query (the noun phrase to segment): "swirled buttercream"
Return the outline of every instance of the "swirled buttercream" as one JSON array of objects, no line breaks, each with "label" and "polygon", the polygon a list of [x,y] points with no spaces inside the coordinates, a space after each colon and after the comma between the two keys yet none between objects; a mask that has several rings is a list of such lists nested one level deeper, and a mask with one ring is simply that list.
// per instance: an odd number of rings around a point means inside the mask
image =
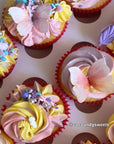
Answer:
[{"label": "swirled buttercream", "polygon": [[70,53],[65,59],[62,64],[61,77],[61,81],[63,88],[64,89],[65,89],[76,99],[81,103],[85,101],[89,101],[89,99],[99,100],[104,98],[109,94],[114,92],[114,61],[112,57],[108,54],[95,48],[91,47],[84,47]]},{"label": "swirled buttercream", "polygon": [[13,104],[12,106],[5,110],[1,122],[5,132],[9,135],[12,139],[22,141],[20,142],[33,143],[39,141],[49,136],[54,132],[55,126],[59,127],[63,127],[62,121],[66,119],[68,117],[67,116],[64,112],[64,107],[59,97],[53,92],[53,88],[50,84],[44,87],[43,87],[36,82],[35,83],[33,89],[24,85],[18,85],[16,90],[14,91],[14,95],[15,97],[18,101]]},{"label": "swirled buttercream", "polygon": [[2,131],[4,130],[0,130],[0,144],[13,144],[13,141]]},{"label": "swirled buttercream", "polygon": [[100,1],[98,0],[73,0],[73,4],[72,2],[73,7],[78,8],[83,8],[81,9],[85,8],[89,8],[93,6],[98,2]]},{"label": "swirled buttercream", "polygon": [[3,78],[5,75],[5,73],[8,73],[10,68],[11,68],[12,65],[16,63],[16,59],[18,56],[17,51],[18,51],[13,44],[13,43],[9,37],[5,34],[5,31],[0,31],[0,74]]},{"label": "swirled buttercream", "polygon": [[92,141],[87,140],[87,142],[85,142],[81,141],[80,144],[97,144],[95,143],[90,142]]},{"label": "swirled buttercream", "polygon": [[108,138],[112,143],[113,144],[114,142],[114,113],[109,119],[108,123],[109,125],[106,129],[106,134]]},{"label": "swirled buttercream", "polygon": [[[21,41],[21,43],[27,46],[32,46],[35,44],[40,44],[46,41],[51,41],[52,36],[53,38],[52,40],[58,36],[59,36],[63,29],[65,25],[66,21],[68,21],[69,20],[72,13],[69,5],[67,5],[65,1],[60,2],[49,1],[45,1],[45,0],[41,2],[33,0],[34,1],[27,1],[27,3],[22,3],[15,1],[18,3],[14,3],[14,6],[10,5],[12,6],[8,7],[4,14],[4,21],[3,19],[4,24],[10,33],[15,37]],[[8,14],[7,12],[8,10]]]}]

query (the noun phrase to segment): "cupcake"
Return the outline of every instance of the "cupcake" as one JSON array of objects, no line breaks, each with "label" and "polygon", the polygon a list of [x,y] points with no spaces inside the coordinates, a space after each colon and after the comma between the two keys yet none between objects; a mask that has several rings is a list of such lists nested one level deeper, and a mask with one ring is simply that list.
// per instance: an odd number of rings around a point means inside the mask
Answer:
[{"label": "cupcake", "polygon": [[13,97],[17,100],[13,103],[13,99],[12,102],[13,104],[9,106],[3,113],[3,115],[1,121],[2,128],[4,129],[5,133],[15,141],[23,142],[28,143],[40,142],[41,141],[54,136],[60,132],[64,127],[67,121],[68,115],[68,109],[67,111],[68,106],[65,100],[57,90],[53,88],[51,84],[49,84],[45,86],[40,85],[39,83],[35,81],[33,85],[17,85],[17,87],[13,92]]},{"label": "cupcake", "polygon": [[5,31],[2,31],[0,28],[0,79],[2,79],[6,77],[13,69],[16,63],[17,57],[18,59],[18,53],[17,55],[18,50],[15,45],[12,41],[5,33]]},{"label": "cupcake", "polygon": [[69,5],[67,5],[65,1],[61,1],[43,0],[42,1],[36,0],[19,0],[21,1],[15,0],[8,0],[6,7],[3,13],[3,23],[6,28],[7,29],[9,34],[10,34],[19,42],[25,46],[29,48],[36,49],[41,48],[41,49],[46,47],[52,44],[58,40],[61,36],[65,30],[67,23],[67,22],[70,18],[71,14],[72,14],[71,9]]},{"label": "cupcake", "polygon": [[[81,133],[75,136],[72,141],[72,144],[101,144],[98,138],[94,135],[90,133],[86,132],[82,133]],[[103,144],[104,144],[104,143],[103,142]]]},{"label": "cupcake", "polygon": [[112,143],[113,144],[114,144],[114,113],[109,119],[108,123],[109,125],[106,130],[106,134],[108,138]]},{"label": "cupcake", "polygon": [[105,46],[111,50],[113,57],[114,55],[114,24],[111,24],[109,25],[102,30],[99,37],[99,46],[105,45],[103,46]]},{"label": "cupcake", "polygon": [[3,131],[4,130],[0,130],[0,144],[13,144],[15,143],[11,140],[12,139],[8,137]]},{"label": "cupcake", "polygon": [[80,144],[97,144],[95,143],[90,142],[92,141],[87,140],[87,142],[81,141]]},{"label": "cupcake", "polygon": [[70,51],[61,58],[56,68],[56,79],[58,84],[62,91],[64,91],[65,95],[68,96],[73,99],[78,101],[80,103],[87,102],[87,103],[91,102],[95,103],[93,102],[103,101],[101,100],[105,99],[111,95],[111,93],[114,93],[114,61],[112,57],[107,53],[96,48],[92,46],[83,46],[83,47],[76,49]]},{"label": "cupcake", "polygon": [[75,15],[84,17],[92,15],[99,11],[103,8],[110,2],[112,1],[110,0],[68,0],[66,1],[70,4],[73,11]]}]

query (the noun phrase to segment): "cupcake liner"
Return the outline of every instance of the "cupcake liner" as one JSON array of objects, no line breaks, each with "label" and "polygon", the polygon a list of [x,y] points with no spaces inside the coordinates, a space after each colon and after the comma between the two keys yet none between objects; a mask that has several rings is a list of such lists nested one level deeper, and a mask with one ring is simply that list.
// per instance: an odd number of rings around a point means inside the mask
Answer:
[{"label": "cupcake liner", "polygon": [[[107,143],[103,143],[94,141],[94,142],[91,143],[93,144],[105,144]],[[84,143],[86,144],[87,140],[82,142],[86,142]],[[82,144],[79,142],[77,143],[75,144]]]},{"label": "cupcake liner", "polygon": [[106,49],[111,56],[114,57],[114,51],[110,49],[106,46]]},{"label": "cupcake liner", "polygon": [[63,35],[66,30],[68,23],[67,21],[64,26],[64,27],[61,32],[57,37],[54,38],[56,39],[54,39],[42,44],[33,44],[35,45],[28,47],[30,46],[26,46],[22,43],[21,42],[18,38],[19,37],[16,37],[10,34],[10,33],[7,28],[4,24],[3,21],[4,17],[4,13],[6,9],[7,8],[4,8],[2,14],[2,22],[5,30],[8,36],[12,37],[10,38],[17,42],[21,44],[27,48],[34,49],[35,50],[40,49],[44,49],[48,47],[54,43],[59,39],[60,39],[62,35]]},{"label": "cupcake liner", "polygon": [[[57,89],[53,87],[53,91],[59,96],[62,101],[64,105],[64,113],[69,117],[67,119],[62,122],[63,123],[63,127],[60,127],[57,129],[58,130],[53,133],[48,137],[40,141],[34,143],[34,144],[38,144],[42,143],[42,144],[47,142],[53,138],[57,135],[59,135],[59,133],[63,131],[67,125],[68,123],[68,119],[70,118],[69,114],[70,115],[69,109],[70,111],[69,105],[64,96],[63,97],[63,93]],[[13,89],[11,93],[9,93],[8,97],[5,98],[5,102],[4,103],[1,107],[1,116],[2,116],[4,111],[16,101],[12,96],[12,95],[14,92],[14,91]],[[29,87],[33,86],[33,83],[35,82],[27,82],[29,83],[24,84],[26,83],[23,84]],[[41,86],[45,86],[47,84],[42,83],[38,81],[38,82]]]},{"label": "cupcake liner", "polygon": [[[109,130],[112,126],[114,126],[114,114],[112,114],[109,118],[108,123],[110,125],[106,128],[106,136],[107,136],[107,138],[110,143],[113,143],[113,142],[111,142],[112,139],[109,137],[109,134],[110,133]],[[113,133],[113,130],[112,130],[112,133]],[[108,132],[109,132],[109,133]],[[113,135],[113,134],[112,134]]]},{"label": "cupcake liner", "polygon": [[[4,76],[0,76],[0,79],[3,80],[5,78],[11,73],[15,66],[16,65],[18,58],[13,59],[16,61],[16,63],[11,65],[9,69],[8,68],[8,72],[4,73]],[[14,42],[10,36],[8,35],[11,40],[14,47],[17,48]]]},{"label": "cupcake liner", "polygon": [[[94,142],[94,143],[92,141],[92,144],[105,144],[107,143],[103,143],[99,142],[98,143]],[[77,143],[75,144],[82,144],[79,142]],[[86,144],[87,140],[83,142],[85,142],[85,144]]]},{"label": "cupcake liner", "polygon": [[104,4],[103,4],[98,7],[91,9],[85,9],[73,8],[73,6],[71,5],[73,13],[75,14],[73,15],[76,15],[80,17],[87,17],[93,15],[94,15],[107,5],[112,1],[110,0],[106,0],[108,1],[104,2]]},{"label": "cupcake liner", "polygon": [[11,73],[15,66],[15,64],[13,64],[8,71],[10,72],[6,73],[8,72],[4,73],[5,75],[4,76],[0,76],[0,79],[4,79],[5,78]]},{"label": "cupcake liner", "polygon": [[80,133],[73,138],[72,143],[73,144],[81,144],[80,141],[82,141],[86,143],[88,140],[92,142],[92,144],[94,143],[99,144],[103,144],[105,143],[101,143],[98,138],[94,135],[90,133],[86,132],[82,132],[84,133]]},{"label": "cupcake liner", "polygon": [[[74,99],[71,95],[70,97],[70,94],[67,93],[64,88],[61,87],[63,87],[61,83],[60,76],[60,70],[61,72],[62,65],[66,57],[71,53],[83,47],[85,46],[79,46],[79,47],[74,48],[69,51],[68,51],[60,58],[58,63],[57,64],[55,72],[55,79],[58,86],[61,92],[66,96],[70,98],[71,101],[73,98],[74,102],[78,102],[79,103],[75,97]],[[92,104],[97,104],[104,101],[104,100],[107,101],[109,97],[110,99],[112,95],[113,97],[114,93],[110,93],[112,94],[108,94],[107,97],[104,98],[99,100],[95,101],[86,102],[86,101],[81,104],[86,104],[84,103],[89,104],[91,103]],[[97,49],[105,52],[111,55],[110,51],[108,49],[106,50],[99,48],[98,48],[95,46],[92,45],[90,46],[92,47],[93,47]],[[89,46],[91,45],[87,45],[84,45],[87,46]]]}]

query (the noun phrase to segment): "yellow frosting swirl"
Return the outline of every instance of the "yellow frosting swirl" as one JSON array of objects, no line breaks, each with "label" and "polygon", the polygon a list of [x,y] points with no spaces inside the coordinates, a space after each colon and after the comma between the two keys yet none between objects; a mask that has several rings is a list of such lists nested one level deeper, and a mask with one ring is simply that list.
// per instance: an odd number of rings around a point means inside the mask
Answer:
[{"label": "yellow frosting swirl", "polygon": [[[108,138],[109,138],[112,143],[114,143],[114,137],[113,132],[114,128],[114,113],[109,119],[108,123],[109,125],[106,129],[106,134]],[[111,130],[112,128],[113,130]],[[111,131],[112,131],[112,132],[111,133]]]},{"label": "yellow frosting swirl", "polygon": [[92,143],[92,142],[88,140],[85,144],[95,144],[97,143]]},{"label": "yellow frosting swirl", "polygon": [[[5,54],[1,56],[5,57],[6,60],[4,61],[0,61],[0,75],[4,77],[6,72],[7,73],[8,73],[10,68],[11,68],[12,65],[16,63],[16,59],[18,56],[17,51],[18,51],[17,47],[16,49],[12,42],[10,38],[5,34],[5,31],[0,31],[0,33],[2,33],[1,37],[0,35],[0,40],[3,40],[5,41],[3,42],[0,41],[0,45],[1,43],[5,44],[3,43],[8,43],[8,48],[5,50],[8,50],[12,48],[13,48],[13,51],[10,51],[10,54]],[[2,52],[4,50],[1,45],[0,51]]]},{"label": "yellow frosting swirl", "polygon": [[67,5],[65,1],[61,1],[63,2],[60,2],[60,6],[61,6],[63,10],[59,12],[57,10],[54,15],[54,19],[60,21],[61,22],[65,22],[69,20],[71,15],[72,15],[71,9],[69,5]]},{"label": "yellow frosting swirl", "polygon": [[[28,140],[32,138],[36,132],[43,128],[46,125],[47,121],[44,110],[36,105],[37,104],[21,101],[17,101],[19,102],[14,103],[11,107],[6,110],[4,114],[6,114],[10,112],[14,112],[19,114],[23,116],[26,120],[27,121],[21,121],[18,123],[18,127],[22,130],[20,130],[20,135],[24,140]],[[35,119],[36,124],[37,122],[37,127],[35,128],[32,127],[29,121],[29,117],[34,117]]]},{"label": "yellow frosting swirl", "polygon": [[5,144],[13,144],[13,142],[1,129],[0,131],[0,143]]},{"label": "yellow frosting swirl", "polygon": [[113,54],[114,52],[114,41],[111,41],[113,42],[107,45],[107,46],[112,52]]}]

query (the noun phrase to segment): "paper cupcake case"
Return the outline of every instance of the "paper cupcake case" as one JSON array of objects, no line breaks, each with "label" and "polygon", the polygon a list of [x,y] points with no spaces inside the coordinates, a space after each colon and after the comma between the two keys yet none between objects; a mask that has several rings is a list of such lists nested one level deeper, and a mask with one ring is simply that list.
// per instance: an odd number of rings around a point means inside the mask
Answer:
[{"label": "paper cupcake case", "polygon": [[[15,64],[13,64],[9,70],[8,74],[6,71],[5,75],[0,77],[0,79],[4,79],[5,78],[11,73],[15,66]],[[17,60],[16,58],[15,60]]]},{"label": "paper cupcake case", "polygon": [[106,52],[112,56],[113,58],[114,56],[114,55],[113,51],[106,46],[104,51],[102,48],[98,48],[101,50]]},{"label": "paper cupcake case", "polygon": [[[63,127],[58,128],[57,131],[56,131],[53,133],[48,137],[40,141],[33,143],[34,144],[39,144],[43,143],[41,144],[48,142],[49,140],[55,138],[53,137],[57,137],[55,136],[60,134],[60,132],[62,132],[64,130],[68,123],[70,116],[70,110],[69,105],[64,96],[63,97],[63,93],[61,93],[61,91],[53,87],[53,91],[59,96],[62,101],[64,105],[64,113],[69,117],[62,122],[63,123]],[[5,99],[4,103],[1,107],[1,117],[3,114],[3,112],[15,102],[14,97],[13,99],[12,95],[14,92],[14,91],[13,89],[11,93],[9,93],[9,94]],[[25,83],[23,84],[29,87],[33,86],[33,82],[29,82],[25,84]],[[37,82],[42,86],[44,86],[47,84],[42,84],[41,82]],[[18,142],[16,142],[13,140],[15,144],[18,144]],[[32,144],[31,142],[30,144]]]},{"label": "paper cupcake case", "polygon": [[4,8],[2,14],[2,22],[7,35],[11,37],[11,39],[21,44],[27,48],[34,49],[35,50],[40,49],[44,49],[48,47],[54,43],[59,39],[60,39],[62,35],[63,35],[67,28],[68,22],[65,23],[64,27],[59,35],[54,39],[42,44],[33,44],[35,45],[28,47],[30,46],[26,46],[23,44],[21,42],[17,37],[11,35],[7,28],[6,27],[3,22],[4,17],[4,13],[6,9],[7,8]]},{"label": "paper cupcake case", "polygon": [[[83,132],[83,133],[80,133],[73,138],[73,140],[72,140],[72,144],[106,144],[106,143],[100,142],[100,140],[93,134],[88,132]],[[81,142],[82,142],[82,143]],[[84,143],[83,142],[84,142]]]},{"label": "paper cupcake case", "polygon": [[70,4],[73,12],[75,16],[76,15],[80,17],[86,17],[94,15],[102,9],[111,2],[111,0],[107,0],[104,4],[100,5],[98,5],[100,6],[92,9],[86,9],[72,8],[74,7]]},{"label": "paper cupcake case", "polygon": [[[94,141],[94,142],[91,143],[94,144],[105,144],[107,143],[103,143],[99,142],[99,143]],[[86,144],[87,140],[83,142],[86,142],[83,144]],[[77,143],[75,144],[82,144],[79,142]]]},{"label": "paper cupcake case", "polygon": [[[99,143],[94,142],[94,143],[91,144],[105,144],[107,143],[103,143],[99,142]],[[82,144],[78,142],[78,143],[75,144]],[[85,143],[86,144],[87,141],[84,141]]]},{"label": "paper cupcake case", "polygon": [[[80,47],[77,47],[73,49],[72,49],[69,51],[68,51],[60,58],[58,63],[57,64],[55,72],[55,79],[58,86],[61,92],[67,97],[71,100],[74,100],[74,102],[78,102],[79,103],[77,100],[77,99],[72,98],[69,94],[68,95],[62,87],[60,83],[61,83],[60,81],[60,77],[59,73],[60,75],[60,70],[62,67],[62,65],[66,57],[71,53],[83,47],[85,46],[79,46]],[[113,96],[114,96],[114,93],[110,93],[112,94],[108,94],[108,96],[100,100],[87,102],[83,102],[82,104],[86,104],[84,103],[89,104],[91,103],[92,104],[99,104],[100,102],[103,103],[104,99],[106,101]],[[100,48],[98,48],[95,46],[92,45],[90,46],[92,47],[93,47],[97,49],[105,52],[111,55],[112,57],[112,53],[108,50],[110,49],[105,50]],[[87,45],[84,45],[87,46],[89,46],[91,45]]]}]

